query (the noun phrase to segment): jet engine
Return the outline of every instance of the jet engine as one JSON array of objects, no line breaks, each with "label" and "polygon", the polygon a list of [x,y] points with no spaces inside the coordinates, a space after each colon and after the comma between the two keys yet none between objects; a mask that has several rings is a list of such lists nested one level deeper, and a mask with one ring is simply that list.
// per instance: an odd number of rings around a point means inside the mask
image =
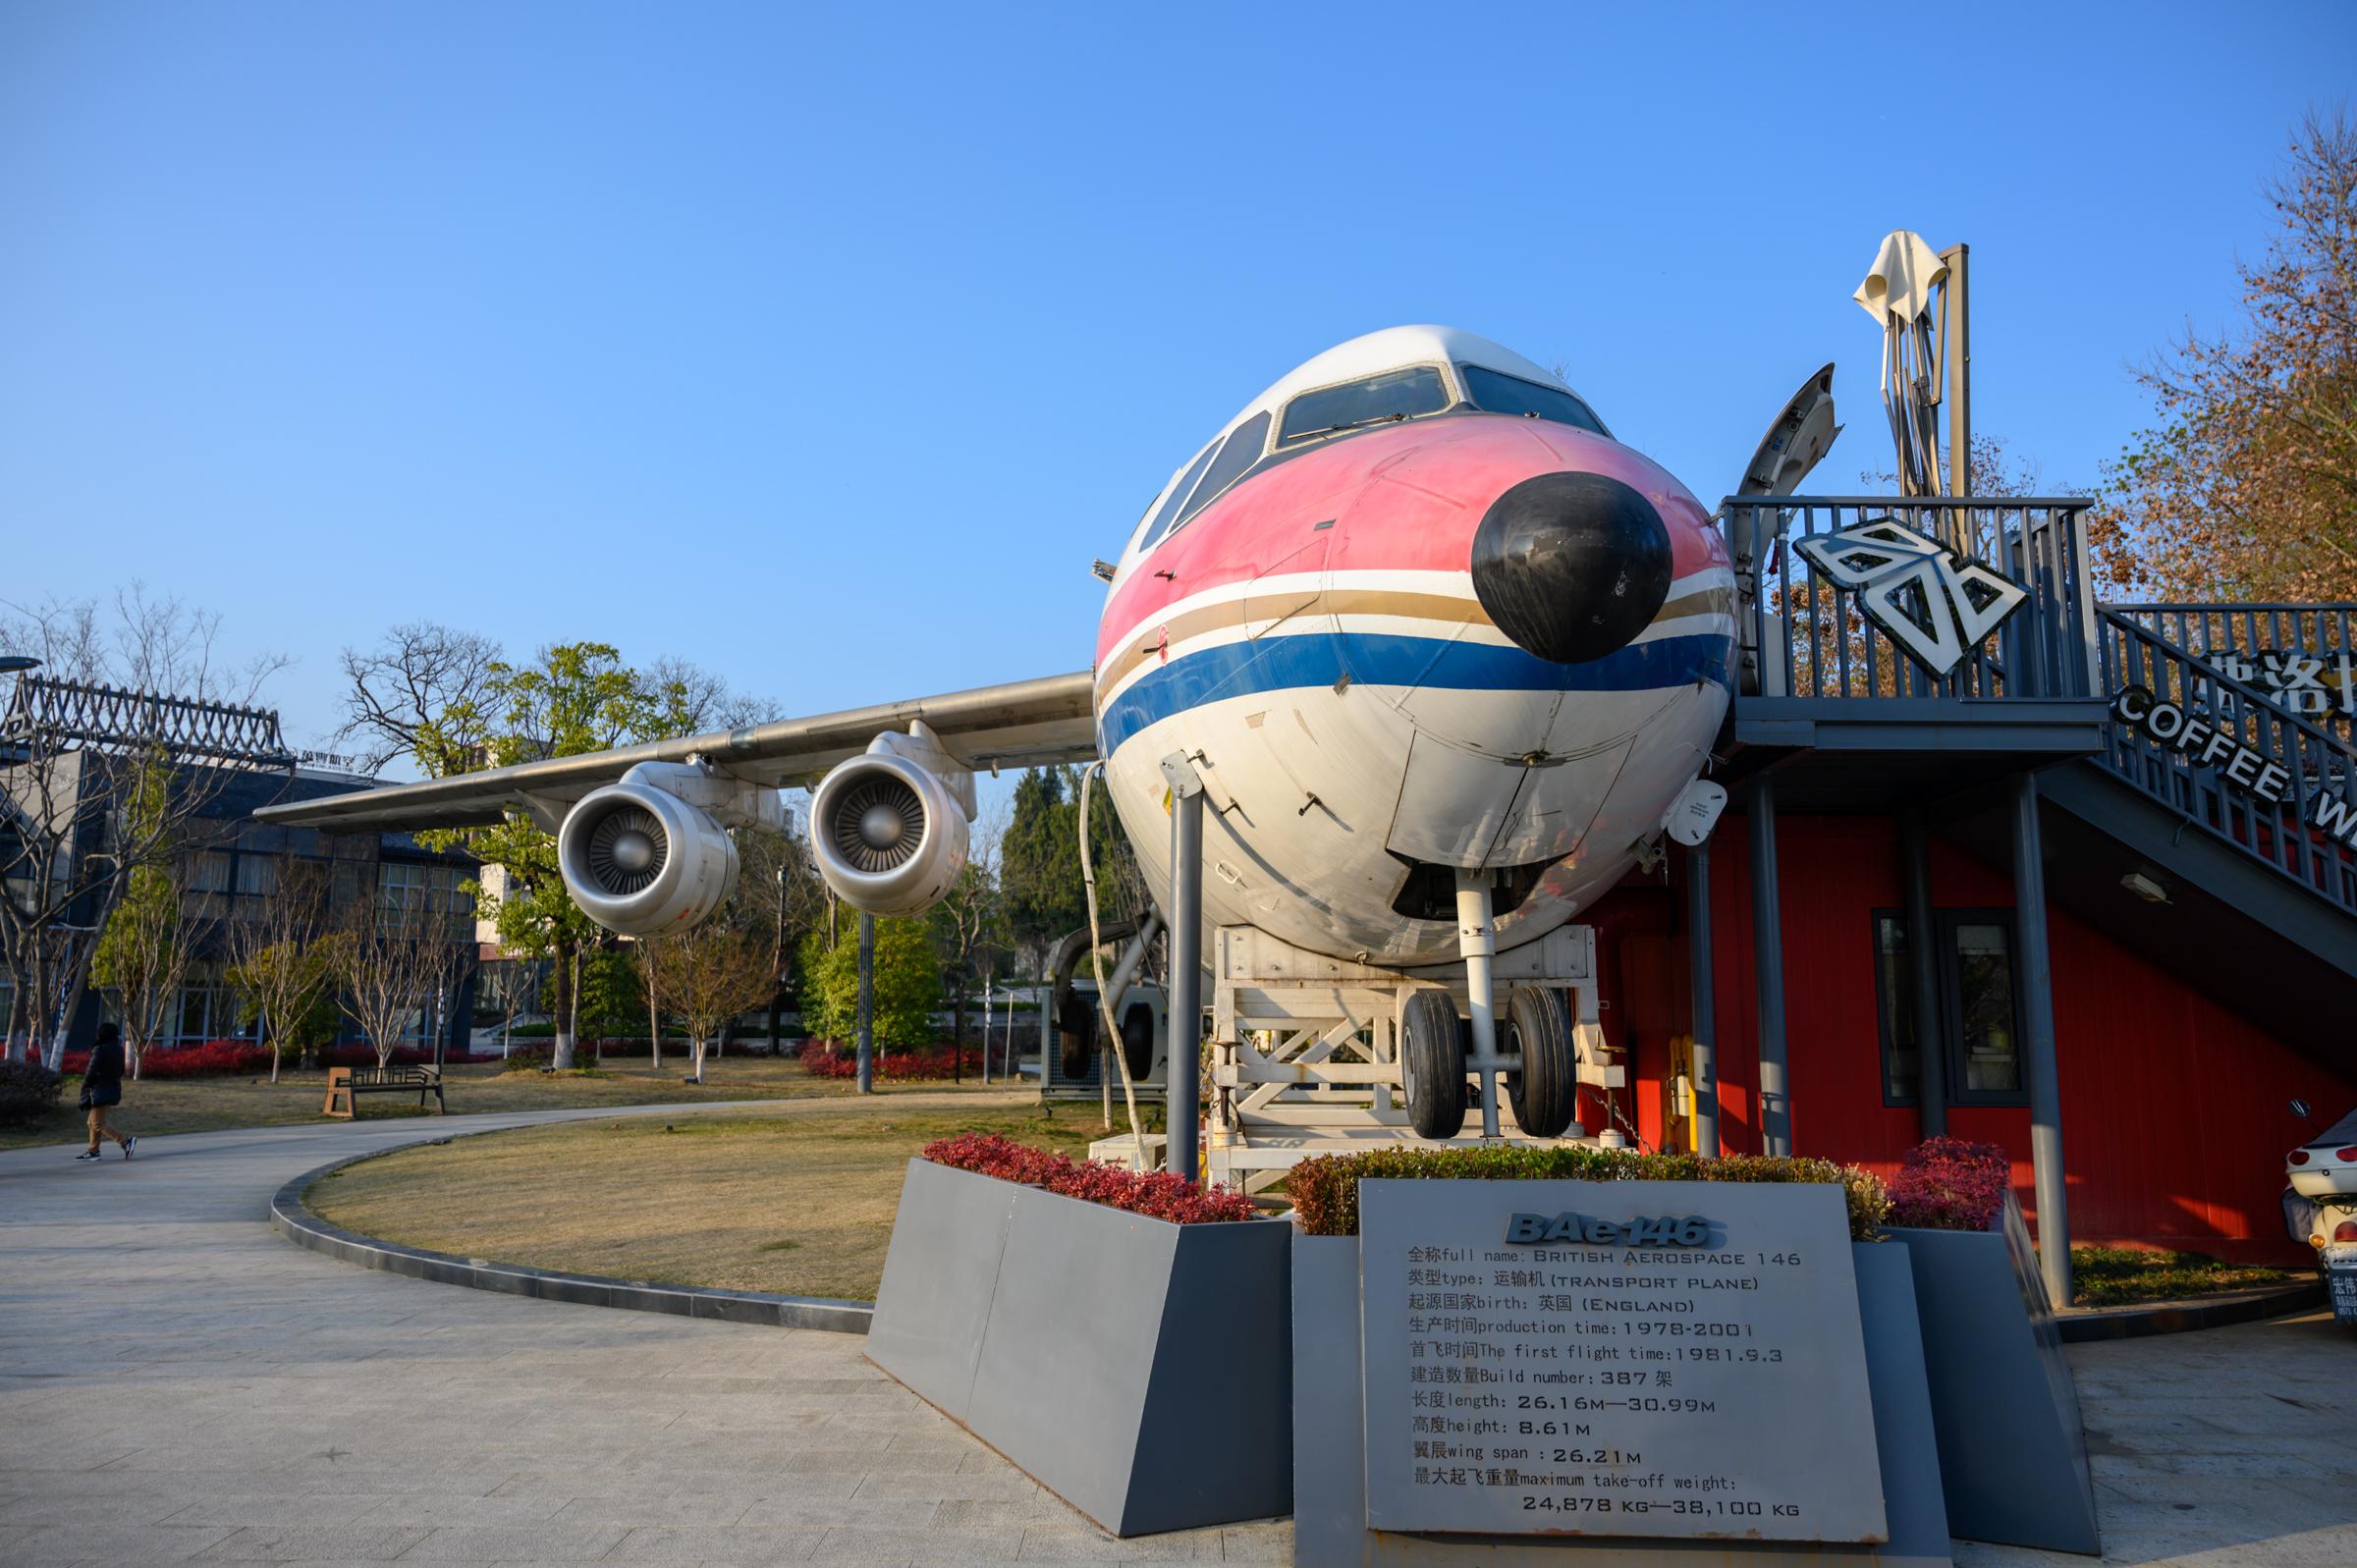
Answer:
[{"label": "jet engine", "polygon": [[906,736],[892,730],[877,736],[867,752],[834,768],[813,791],[810,839],[819,870],[829,889],[854,908],[877,916],[906,916],[922,912],[947,893],[966,864],[969,821],[975,810],[972,780],[919,722]]},{"label": "jet engine", "polygon": [[727,829],[729,825],[782,829],[784,812],[777,792],[722,777],[694,764],[646,763],[632,768],[617,783],[587,793],[565,817],[558,833],[558,862],[563,879],[576,903],[598,924],[625,935],[644,938],[694,925],[716,911],[734,890],[740,870],[739,854]]}]

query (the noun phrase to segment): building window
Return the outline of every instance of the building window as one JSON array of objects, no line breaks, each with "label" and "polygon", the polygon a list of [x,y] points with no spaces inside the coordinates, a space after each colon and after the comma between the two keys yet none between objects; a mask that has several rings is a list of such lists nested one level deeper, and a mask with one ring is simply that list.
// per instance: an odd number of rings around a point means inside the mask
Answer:
[{"label": "building window", "polygon": [[[2019,1105],[2025,1103],[2019,1045],[2021,1031],[2013,963],[2014,921],[2010,910],[1939,910],[1934,912],[1935,965],[1946,1099],[1952,1105]],[[1916,1004],[1908,927],[1898,911],[1877,910],[1874,915],[1877,992],[1885,1105],[1909,1107],[1919,1102],[1921,1055],[1915,1028]]]},{"label": "building window", "polygon": [[2018,1100],[2023,1089],[2013,973],[2011,920],[2007,918],[1950,919],[1942,947],[1943,964],[1951,971],[1944,980],[1948,1009],[1949,1039],[1956,1044],[1951,1077],[1961,1081],[1951,1088],[1951,1098],[1962,1104],[1981,1099]]},{"label": "building window", "polygon": [[1894,913],[1879,911],[1875,914],[1877,982],[1885,1101],[1886,1106],[1911,1106],[1919,1100],[1921,1057],[1916,1034],[1906,922]]}]

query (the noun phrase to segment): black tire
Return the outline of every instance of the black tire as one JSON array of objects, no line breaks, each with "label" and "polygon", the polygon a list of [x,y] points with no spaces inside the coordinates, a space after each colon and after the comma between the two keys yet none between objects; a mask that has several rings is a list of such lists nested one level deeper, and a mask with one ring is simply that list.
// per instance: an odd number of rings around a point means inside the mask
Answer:
[{"label": "black tire", "polygon": [[1059,1012],[1057,1023],[1060,1037],[1060,1070],[1064,1081],[1077,1083],[1086,1082],[1104,1031],[1093,998],[1075,991],[1069,993]]},{"label": "black tire", "polygon": [[1398,1045],[1403,1078],[1403,1090],[1411,1127],[1420,1137],[1438,1140],[1453,1137],[1463,1129],[1467,1102],[1464,1048],[1453,1003],[1447,992],[1428,989],[1412,992],[1401,1014]]},{"label": "black tire", "polygon": [[1521,1054],[1522,1069],[1505,1074],[1508,1099],[1518,1128],[1526,1137],[1558,1138],[1576,1118],[1576,1069],[1573,1028],[1566,995],[1561,990],[1525,986],[1513,988],[1498,1043],[1501,1054]]},{"label": "black tire", "polygon": [[1155,1040],[1153,1009],[1149,1002],[1131,1002],[1124,1010],[1122,1021],[1122,1049],[1132,1079],[1142,1082],[1148,1078],[1153,1066]]}]

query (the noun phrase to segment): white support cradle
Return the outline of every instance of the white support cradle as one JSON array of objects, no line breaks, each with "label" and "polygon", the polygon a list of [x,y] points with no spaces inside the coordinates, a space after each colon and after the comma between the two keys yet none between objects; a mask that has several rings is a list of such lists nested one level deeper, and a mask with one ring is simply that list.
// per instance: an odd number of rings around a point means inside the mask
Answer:
[{"label": "white support cradle", "polygon": [[[1470,999],[1462,963],[1408,969],[1353,962],[1307,951],[1247,926],[1219,929],[1214,953],[1212,1103],[1205,1164],[1214,1183],[1255,1193],[1276,1186],[1291,1165],[1308,1157],[1414,1141],[1402,1097],[1398,1043],[1405,999],[1418,990],[1446,991],[1461,1018],[1470,1014]],[[1601,1092],[1624,1086],[1627,1071],[1607,1045],[1601,1028],[1593,928],[1573,925],[1492,958],[1492,1005],[1501,1015],[1517,984],[1570,992],[1578,1084]],[[1576,1123],[1553,1143],[1621,1144],[1622,1138],[1609,1126],[1595,1139]],[[1503,1093],[1499,1094],[1500,1142],[1533,1142],[1519,1133]],[[1464,1147],[1489,1141],[1470,1131],[1446,1142]]]}]

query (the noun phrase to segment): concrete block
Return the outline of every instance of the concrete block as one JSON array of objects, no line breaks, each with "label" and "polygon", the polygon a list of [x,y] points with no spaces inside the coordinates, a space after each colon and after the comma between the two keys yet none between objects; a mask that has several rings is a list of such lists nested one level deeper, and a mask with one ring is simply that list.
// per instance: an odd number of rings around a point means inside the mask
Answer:
[{"label": "concrete block", "polygon": [[1105,1529],[1123,1537],[1281,1515],[1290,1507],[1287,1266],[1290,1228],[1270,1220],[1182,1226],[920,1162],[910,1162],[868,1345],[869,1359]]},{"label": "concrete block", "polygon": [[2101,1552],[2094,1489],[2076,1390],[2019,1211],[2009,1196],[1999,1228],[1985,1233],[1894,1228],[1888,1234],[1908,1250],[1920,1318],[1949,1529],[1964,1539],[2091,1554]]}]

